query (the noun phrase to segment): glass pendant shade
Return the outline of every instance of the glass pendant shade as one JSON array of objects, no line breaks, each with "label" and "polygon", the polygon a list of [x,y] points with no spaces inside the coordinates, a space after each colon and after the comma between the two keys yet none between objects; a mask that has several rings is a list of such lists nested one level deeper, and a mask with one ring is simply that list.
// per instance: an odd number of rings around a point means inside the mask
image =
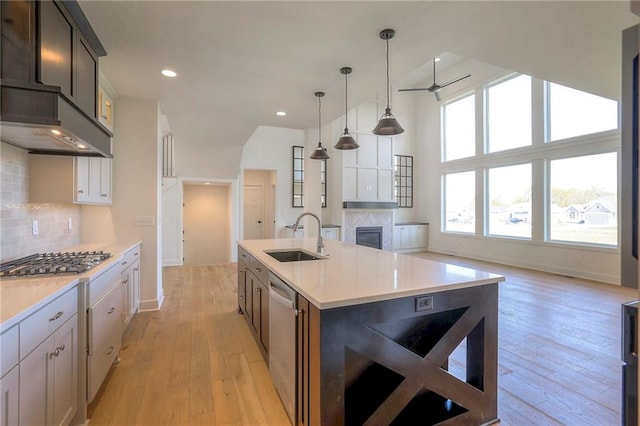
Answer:
[{"label": "glass pendant shade", "polygon": [[316,148],[312,153],[310,156],[310,159],[319,160],[325,160],[330,158],[327,153],[327,149],[322,147],[321,143],[319,142],[317,147]]},{"label": "glass pendant shade", "polygon": [[386,58],[387,102],[385,112],[372,132],[374,135],[391,136],[403,133],[405,131],[392,114],[390,107],[390,94],[389,71],[389,40],[394,37],[395,31],[391,29],[386,29],[380,32],[380,38],[386,41]]},{"label": "glass pendant shade", "polygon": [[321,99],[325,94],[324,92],[315,92],[315,95],[318,99],[318,144],[316,148],[312,153],[309,158],[315,160],[326,160],[330,158],[328,155],[326,148],[323,147],[321,141],[321,131],[322,127],[321,120]]},{"label": "glass pendant shade", "polygon": [[345,125],[344,132],[337,142],[334,146],[335,149],[342,150],[350,150],[360,148],[356,141],[349,132],[348,125],[347,126],[348,112],[347,97],[348,93],[347,76],[352,72],[352,68],[348,67],[344,67],[339,70],[345,77]]},{"label": "glass pendant shade", "polygon": [[378,135],[387,136],[397,135],[403,133],[404,129],[392,114],[390,108],[386,108],[384,115],[380,119],[377,125],[371,133]]}]

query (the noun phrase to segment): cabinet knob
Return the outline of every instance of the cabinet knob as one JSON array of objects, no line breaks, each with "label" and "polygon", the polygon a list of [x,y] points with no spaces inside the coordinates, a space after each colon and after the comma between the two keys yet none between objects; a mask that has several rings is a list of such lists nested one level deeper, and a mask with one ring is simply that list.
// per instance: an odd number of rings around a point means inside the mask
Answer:
[{"label": "cabinet knob", "polygon": [[83,194],[85,192],[83,191],[85,190],[82,189],[78,190],[79,195],[80,194]]},{"label": "cabinet knob", "polygon": [[101,193],[101,197],[107,197],[107,194],[103,193]]},{"label": "cabinet knob", "polygon": [[115,311],[115,307],[112,307],[107,313],[107,314],[111,314]]}]

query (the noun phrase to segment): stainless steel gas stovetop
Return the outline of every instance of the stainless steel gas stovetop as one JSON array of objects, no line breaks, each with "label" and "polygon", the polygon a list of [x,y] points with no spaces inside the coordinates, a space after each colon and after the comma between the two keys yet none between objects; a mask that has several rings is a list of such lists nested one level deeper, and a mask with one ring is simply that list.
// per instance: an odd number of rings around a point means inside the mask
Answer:
[{"label": "stainless steel gas stovetop", "polygon": [[82,273],[89,270],[112,255],[101,251],[86,251],[84,252],[65,252],[36,254],[17,259],[0,264],[0,277],[19,277],[39,275]]}]

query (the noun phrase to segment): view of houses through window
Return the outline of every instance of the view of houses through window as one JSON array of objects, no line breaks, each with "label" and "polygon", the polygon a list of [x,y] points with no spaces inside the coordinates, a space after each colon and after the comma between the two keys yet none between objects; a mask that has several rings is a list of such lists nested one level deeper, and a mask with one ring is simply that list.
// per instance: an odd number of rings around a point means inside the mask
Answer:
[{"label": "view of houses through window", "polygon": [[[617,168],[620,139],[618,130],[617,102],[591,94],[522,75],[514,75],[479,88],[442,106],[443,137],[441,166],[443,203],[443,231],[523,239],[543,239],[550,242],[618,247],[618,172]],[[476,141],[475,128],[483,125],[484,141]],[[476,227],[476,217],[484,217],[484,226]],[[484,111],[475,111],[474,105],[483,105]],[[485,206],[481,216],[477,210],[480,205]],[[474,102],[477,96],[484,97],[481,102]],[[535,224],[534,217],[545,218]],[[485,150],[479,153],[474,151],[482,146]],[[477,197],[484,202],[476,206]],[[536,118],[535,113],[545,115]]]}]

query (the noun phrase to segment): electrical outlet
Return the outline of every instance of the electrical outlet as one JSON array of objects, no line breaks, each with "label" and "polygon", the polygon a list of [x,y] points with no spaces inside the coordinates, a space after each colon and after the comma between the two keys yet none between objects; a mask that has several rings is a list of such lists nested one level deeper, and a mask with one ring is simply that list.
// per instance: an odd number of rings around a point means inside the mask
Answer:
[{"label": "electrical outlet", "polygon": [[415,312],[430,310],[433,308],[433,296],[420,296],[422,297],[417,297],[415,300]]},{"label": "electrical outlet", "polygon": [[135,225],[138,226],[155,226],[155,217],[153,216],[136,216],[135,219]]},{"label": "electrical outlet", "polygon": [[38,222],[37,220],[33,220],[32,223],[32,234],[33,236],[37,236],[39,232],[38,226]]}]

